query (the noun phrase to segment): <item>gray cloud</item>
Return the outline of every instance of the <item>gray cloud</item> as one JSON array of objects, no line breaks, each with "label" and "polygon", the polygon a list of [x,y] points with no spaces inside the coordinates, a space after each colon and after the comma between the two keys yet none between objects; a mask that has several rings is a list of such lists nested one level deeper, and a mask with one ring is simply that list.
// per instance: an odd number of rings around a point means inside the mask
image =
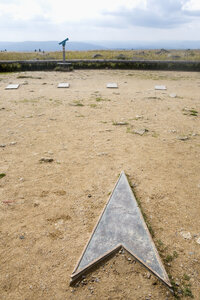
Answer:
[{"label": "gray cloud", "polygon": [[189,23],[193,21],[196,17],[200,16],[200,11],[193,11],[184,9],[184,5],[190,0],[148,0],[146,8],[138,8],[128,9],[123,7],[119,10],[114,12],[106,11],[104,13],[105,16],[111,16],[116,18],[120,22],[125,22],[126,20],[127,25],[155,28],[174,28],[180,26],[178,25]]}]

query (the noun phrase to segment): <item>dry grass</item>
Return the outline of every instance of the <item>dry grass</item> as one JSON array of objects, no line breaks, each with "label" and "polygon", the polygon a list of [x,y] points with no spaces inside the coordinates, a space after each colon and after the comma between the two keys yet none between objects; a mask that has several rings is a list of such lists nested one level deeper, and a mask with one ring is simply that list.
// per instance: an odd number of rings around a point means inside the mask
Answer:
[{"label": "dry grass", "polygon": [[[122,57],[122,59],[145,60],[189,60],[196,61],[200,60],[200,50],[172,50],[168,51],[164,50],[98,50],[94,51],[66,51],[66,59],[94,59],[94,54],[99,54],[102,56],[97,59],[120,59],[120,54]],[[53,59],[58,60],[62,60],[62,51],[57,51],[55,52],[47,52],[43,53],[35,52],[0,52],[0,60],[48,60]]]}]

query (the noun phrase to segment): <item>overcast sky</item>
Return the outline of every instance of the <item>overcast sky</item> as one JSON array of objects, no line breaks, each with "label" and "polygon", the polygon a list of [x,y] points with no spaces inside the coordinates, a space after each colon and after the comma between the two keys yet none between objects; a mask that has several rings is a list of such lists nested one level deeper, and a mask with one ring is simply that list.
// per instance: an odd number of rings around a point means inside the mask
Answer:
[{"label": "overcast sky", "polygon": [[122,41],[145,40],[149,41],[164,40],[200,40],[200,0],[96,0],[0,0],[0,41],[36,41],[61,40],[68,36],[71,41],[82,41],[103,40]]}]

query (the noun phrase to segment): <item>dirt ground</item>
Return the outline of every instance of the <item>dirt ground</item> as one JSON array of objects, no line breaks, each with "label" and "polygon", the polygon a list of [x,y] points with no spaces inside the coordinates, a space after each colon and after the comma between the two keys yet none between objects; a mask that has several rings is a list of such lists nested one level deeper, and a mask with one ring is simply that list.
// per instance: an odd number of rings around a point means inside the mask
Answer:
[{"label": "dirt ground", "polygon": [[[0,174],[5,174],[0,180],[0,300],[22,299],[27,300],[46,299],[50,300],[83,299],[169,300],[174,298],[167,288],[127,253],[119,253],[101,264],[73,287],[69,286],[71,274],[122,170],[127,174],[146,217],[162,260],[180,298],[187,299],[193,295],[194,299],[200,299],[200,203],[199,199],[200,187],[200,73],[115,70],[77,70],[69,73],[53,72],[30,72],[6,74],[0,74]],[[8,83],[20,83],[19,90],[4,90]],[[57,89],[58,82],[70,82],[70,89]],[[107,82],[118,82],[118,89],[106,89]],[[154,85],[166,85],[167,91],[154,91]],[[52,163],[40,160],[53,159]]]}]

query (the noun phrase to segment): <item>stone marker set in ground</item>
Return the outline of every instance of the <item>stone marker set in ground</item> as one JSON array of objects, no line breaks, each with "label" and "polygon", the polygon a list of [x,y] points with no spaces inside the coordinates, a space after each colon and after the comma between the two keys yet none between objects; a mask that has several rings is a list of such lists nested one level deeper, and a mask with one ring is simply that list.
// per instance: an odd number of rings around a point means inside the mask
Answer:
[{"label": "stone marker set in ground", "polygon": [[81,275],[93,266],[113,253],[114,253],[123,247],[127,251],[138,261],[161,280],[168,288],[172,287],[166,272],[144,220],[139,207],[124,172],[122,172],[106,206],[102,214],[79,261],[74,271],[71,276],[71,284],[77,280]]},{"label": "stone marker set in ground", "polygon": [[107,88],[118,88],[118,87],[117,83],[108,83],[107,86]]},{"label": "stone marker set in ground", "polygon": [[60,88],[69,88],[69,83],[59,83],[57,87]]},{"label": "stone marker set in ground", "polygon": [[156,85],[155,88],[155,90],[166,90],[167,89],[166,86],[162,85]]},{"label": "stone marker set in ground", "polygon": [[7,90],[12,89],[18,89],[19,85],[20,84],[10,84],[4,89],[9,89]]}]

